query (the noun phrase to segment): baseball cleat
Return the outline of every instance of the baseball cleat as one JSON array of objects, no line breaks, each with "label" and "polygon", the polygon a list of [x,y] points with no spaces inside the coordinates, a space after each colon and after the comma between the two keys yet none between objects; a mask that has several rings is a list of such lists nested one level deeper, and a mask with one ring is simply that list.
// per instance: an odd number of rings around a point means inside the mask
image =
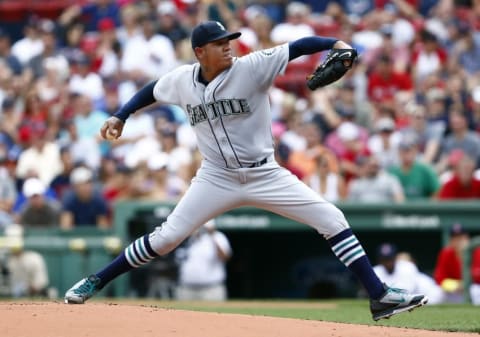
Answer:
[{"label": "baseball cleat", "polygon": [[409,294],[405,289],[392,288],[385,285],[385,292],[379,300],[370,300],[370,308],[373,320],[377,321],[381,319],[387,319],[396,314],[407,311],[411,311],[418,307],[425,305],[428,301],[428,299],[425,295],[419,294]]},{"label": "baseball cleat", "polygon": [[82,304],[100,290],[99,285],[101,281],[96,275],[91,275],[88,277],[83,279],[78,282],[66,292],[64,299],[66,304]]}]

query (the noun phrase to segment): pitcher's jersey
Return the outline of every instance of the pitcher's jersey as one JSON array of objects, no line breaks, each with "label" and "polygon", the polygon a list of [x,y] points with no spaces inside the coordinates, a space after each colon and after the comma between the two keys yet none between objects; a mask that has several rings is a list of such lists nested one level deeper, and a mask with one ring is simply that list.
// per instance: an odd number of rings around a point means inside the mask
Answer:
[{"label": "pitcher's jersey", "polygon": [[220,74],[206,86],[198,81],[199,63],[191,65],[183,65],[160,78],[157,82],[153,91],[155,99],[164,103],[180,105],[187,114],[188,119],[196,134],[199,149],[204,158],[210,162],[221,167],[234,168],[246,167],[273,154],[274,149],[271,128],[271,115],[268,90],[277,75],[284,72],[288,62],[289,52],[288,43],[273,48],[254,52],[240,58],[235,58],[232,66]]}]

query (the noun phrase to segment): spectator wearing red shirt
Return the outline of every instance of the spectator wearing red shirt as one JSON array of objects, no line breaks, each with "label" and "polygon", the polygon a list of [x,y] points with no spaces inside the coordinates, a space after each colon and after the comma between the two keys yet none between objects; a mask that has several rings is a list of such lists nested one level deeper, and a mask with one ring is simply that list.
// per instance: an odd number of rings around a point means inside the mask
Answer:
[{"label": "spectator wearing red shirt", "polygon": [[391,57],[385,54],[380,55],[375,67],[368,77],[368,89],[367,87],[368,96],[373,103],[382,103],[390,101],[393,101],[395,94],[399,91],[409,91],[413,89],[412,81],[409,75],[405,73],[398,72],[393,69],[393,65]]},{"label": "spectator wearing red shirt", "polygon": [[[463,301],[463,277],[462,273],[463,259],[463,253],[469,242],[469,235],[460,223],[455,223],[450,230],[450,243],[440,251],[437,260],[434,272],[435,281],[442,287],[446,294],[446,300],[450,302],[459,302]],[[470,291],[473,304],[480,304],[480,248],[476,248],[473,253],[471,266],[472,284]]]},{"label": "spectator wearing red shirt", "polygon": [[475,171],[475,163],[471,158],[464,154],[462,156],[456,164],[454,169],[454,173],[451,178],[444,183],[441,187],[438,196],[438,198],[442,200],[451,199],[469,199],[480,198],[480,179],[476,178],[474,173]]},{"label": "spectator wearing red shirt", "polygon": [[366,144],[360,139],[360,128],[355,124],[351,122],[343,122],[337,129],[338,136],[344,147],[345,151],[338,156],[339,160],[340,169],[347,184],[354,178],[360,175],[361,168],[358,161],[371,154],[368,149]]}]

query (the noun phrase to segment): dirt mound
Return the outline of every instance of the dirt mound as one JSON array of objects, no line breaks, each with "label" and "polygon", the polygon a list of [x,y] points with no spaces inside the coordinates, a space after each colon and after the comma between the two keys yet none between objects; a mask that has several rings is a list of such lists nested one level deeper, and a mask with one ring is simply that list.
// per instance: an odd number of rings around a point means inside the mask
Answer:
[{"label": "dirt mound", "polygon": [[345,337],[349,336],[362,337],[380,336],[395,337],[444,337],[479,336],[475,334],[438,332],[398,328],[347,324],[245,315],[210,313],[166,309],[137,305],[91,303],[83,305],[68,305],[57,302],[25,303],[6,303],[0,303],[0,326],[1,336],[16,337],[85,337],[89,336],[108,337],[212,337],[290,337],[294,336],[311,337],[325,336],[330,337]]}]

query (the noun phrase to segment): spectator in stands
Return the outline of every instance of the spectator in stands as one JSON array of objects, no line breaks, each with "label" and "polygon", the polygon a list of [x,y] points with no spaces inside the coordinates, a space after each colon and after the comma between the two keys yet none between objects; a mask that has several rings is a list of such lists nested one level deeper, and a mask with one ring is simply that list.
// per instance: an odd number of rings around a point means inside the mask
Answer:
[{"label": "spectator in stands", "polygon": [[451,62],[453,66],[460,66],[464,73],[470,76],[477,76],[480,72],[480,66],[477,61],[480,56],[480,38],[477,31],[472,29],[467,22],[459,22],[458,31],[459,35],[457,39],[453,40],[454,43],[451,55]]},{"label": "spectator in stands", "polygon": [[50,184],[50,186],[54,191],[58,199],[58,200],[62,200],[66,192],[71,188],[70,175],[73,169],[75,164],[70,146],[66,145],[60,149],[60,156],[62,164],[62,171],[57,175],[54,178]]},{"label": "spectator in stands", "polygon": [[142,29],[140,25],[140,20],[141,14],[135,5],[130,4],[125,6],[121,8],[121,25],[117,31],[117,36],[122,50],[120,62],[120,70],[127,72],[131,71],[130,67],[134,66],[132,59],[132,54],[134,54],[134,48],[132,49],[129,43],[133,41],[138,38],[142,38]]},{"label": "spectator in stands", "polygon": [[389,203],[401,203],[405,201],[403,189],[397,177],[382,169],[377,158],[372,155],[365,157],[360,157],[358,161],[358,165],[361,172],[358,177],[352,179],[349,185],[348,196],[348,200],[363,203],[380,203],[384,202]]},{"label": "spectator in stands", "polygon": [[428,121],[426,112],[424,106],[411,102],[405,107],[407,114],[408,122],[408,126],[402,130],[402,133],[413,133],[418,138],[419,142],[420,155],[423,162],[431,165],[435,163],[438,158],[441,143],[445,128],[443,123],[439,121]]},{"label": "spectator in stands", "polygon": [[323,140],[322,133],[316,124],[312,122],[308,123],[305,123],[302,129],[302,135],[306,141],[306,146],[304,150],[293,150],[289,157],[289,165],[297,168],[302,171],[302,174],[306,180],[317,171],[317,158],[320,156],[324,157],[328,162],[329,166],[329,172],[338,173],[339,169],[337,159],[334,153],[323,144]]},{"label": "spectator in stands", "polygon": [[459,149],[473,159],[476,165],[480,165],[480,135],[474,131],[469,130],[467,112],[460,107],[451,107],[449,114],[449,121],[450,133],[443,139],[441,147],[441,156],[439,160],[438,167],[439,172],[443,172],[445,170],[448,159],[449,153],[455,149]]},{"label": "spectator in stands", "polygon": [[56,63],[61,72],[68,74],[69,70],[68,60],[66,58],[61,52],[57,44],[57,34],[55,24],[54,22],[48,19],[42,19],[39,23],[39,27],[38,27],[40,36],[43,46],[41,53],[31,58],[25,70],[27,78],[35,80],[45,75],[45,69],[43,63],[46,58],[52,58]]},{"label": "spectator in stands", "polygon": [[[325,138],[325,145],[333,151],[339,158],[345,155],[348,150],[345,141],[342,137],[348,134],[344,132],[342,135],[340,131],[351,130],[355,130],[354,133],[357,134],[355,137],[361,148],[366,148],[369,136],[368,130],[358,124],[355,120],[357,110],[351,106],[340,105],[337,111],[330,102],[330,99],[318,99],[322,96],[315,95],[317,100],[315,104],[322,104],[323,108],[323,114],[327,123],[330,124],[330,129],[328,134]],[[342,128],[344,124],[350,125],[349,126]],[[314,118],[317,122],[320,120]]]},{"label": "spectator in stands", "polygon": [[374,133],[370,137],[368,141],[368,150],[377,158],[381,168],[386,169],[394,165],[398,164],[399,160],[398,155],[398,147],[401,137],[400,132],[395,129],[395,123],[393,119],[389,117],[380,117],[375,123]]},{"label": "spectator in stands", "polygon": [[[315,171],[307,177],[303,178],[303,181],[316,192],[329,202],[336,202],[344,200],[347,196],[347,188],[343,176],[338,173],[338,165],[335,158],[330,157],[327,153],[318,153],[314,159],[315,165]],[[334,166],[337,170],[333,169],[331,159],[335,160]]]},{"label": "spectator in stands", "polygon": [[[140,64],[142,64],[145,75],[151,78],[158,78],[174,68],[177,64],[176,56],[174,46],[169,38],[156,32],[156,28],[153,20],[147,16],[143,16],[140,20],[142,29],[143,40],[138,40],[139,44],[135,46],[137,57],[136,61]],[[139,59],[139,57],[143,57],[145,59]]]},{"label": "spectator in stands", "polygon": [[413,75],[417,83],[421,83],[427,76],[433,73],[437,73],[441,74],[445,69],[447,61],[447,53],[441,46],[435,34],[427,30],[424,30],[420,32],[421,43],[417,50],[414,50],[412,57]]},{"label": "spectator in stands", "polygon": [[[155,126],[155,120],[151,114],[147,113],[143,113],[141,114],[133,114],[129,119],[129,125],[126,125],[122,137],[123,138],[111,143],[112,149],[112,154],[114,158],[122,162],[129,167],[135,167],[139,162],[144,161],[149,158],[149,156],[159,148],[159,143],[157,137]],[[134,150],[135,146],[139,151]]]},{"label": "spectator in stands", "polygon": [[177,139],[177,133],[174,125],[172,123],[157,126],[158,130],[157,132],[161,150],[167,154],[168,154],[168,160],[167,167],[170,174],[186,179],[188,175],[189,168],[193,159],[190,151],[187,147],[179,146]]},{"label": "spectator in stands", "polygon": [[74,4],[66,9],[61,15],[71,20],[78,18],[86,24],[86,32],[95,32],[98,26],[98,22],[104,18],[112,19],[116,26],[120,26],[120,7],[116,0],[93,0],[95,1],[90,1],[83,4]]},{"label": "spectator in stands", "polygon": [[114,202],[121,200],[129,200],[132,196],[131,189],[133,184],[131,178],[133,174],[133,170],[122,164],[118,164],[112,156],[104,156],[102,159],[102,163],[99,171],[99,179],[101,183],[102,193],[111,208]]},{"label": "spectator in stands", "polygon": [[20,126],[22,118],[22,114],[18,110],[16,107],[16,100],[12,97],[7,96],[6,98],[5,96],[1,105],[0,122],[0,141],[5,147],[6,154],[14,148],[18,148],[20,144],[18,130]]},{"label": "spectator in stands", "polygon": [[42,181],[37,178],[32,177],[25,181],[22,188],[23,194],[27,200],[25,204],[20,211],[19,218],[19,222],[22,226],[39,228],[48,227],[56,227],[59,225],[60,209],[60,204],[55,200],[49,199],[45,197],[46,187]]},{"label": "spectator in stands", "polygon": [[377,258],[378,264],[374,266],[374,270],[378,277],[393,286],[402,286],[410,291],[420,292],[428,296],[429,300],[428,304],[439,304],[443,302],[444,298],[443,290],[436,283],[432,277],[420,271],[416,265],[412,260],[411,255],[403,252],[399,253],[396,246],[390,243],[382,243],[377,249]]},{"label": "spectator in stands", "polygon": [[46,57],[43,62],[43,67],[44,75],[35,81],[33,84],[39,100],[39,104],[45,107],[48,117],[49,128],[52,134],[52,139],[59,130],[60,116],[64,108],[66,103],[65,97],[67,93],[67,80],[69,73],[54,57]]},{"label": "spectator in stands", "polygon": [[381,55],[390,55],[392,62],[393,71],[401,73],[405,73],[410,65],[410,50],[408,45],[404,44],[395,44],[393,40],[393,25],[390,23],[385,23],[379,29],[382,39],[382,44],[374,48],[368,49],[365,52],[362,56],[364,65],[369,69],[373,69],[375,65]]},{"label": "spectator in stands", "polygon": [[232,250],[228,238],[221,232],[216,229],[214,219],[210,221],[193,233],[187,241],[186,246],[176,250],[176,255],[180,263],[177,293],[177,299],[185,300],[224,301],[228,297],[226,285],[226,262],[232,257]]},{"label": "spectator in stands", "polygon": [[367,90],[369,99],[374,103],[378,104],[379,103],[391,102],[398,91],[413,91],[413,85],[410,76],[406,73],[402,73],[394,70],[391,56],[383,54],[375,61],[375,66],[372,72],[368,76],[368,86]]},{"label": "spectator in stands", "polygon": [[226,27],[228,26],[230,21],[234,19],[237,5],[235,1],[229,0],[212,0],[206,4],[206,15],[208,20],[217,21],[221,23]]},{"label": "spectator in stands", "polygon": [[422,100],[425,105],[425,109],[428,123],[433,124],[440,129],[447,130],[448,115],[448,111],[447,107],[449,99],[446,90],[442,88],[443,82],[438,76],[430,75],[428,81],[431,88],[424,90],[420,89],[418,93]]},{"label": "spectator in stands", "polygon": [[81,166],[74,169],[70,176],[71,182],[73,186],[73,191],[65,197],[62,203],[63,208],[61,213],[60,222],[61,228],[66,229],[70,229],[75,227],[88,226],[96,226],[99,228],[108,228],[110,224],[108,216],[108,206],[106,201],[102,195],[97,192],[94,188],[92,171],[85,167]]},{"label": "spectator in stands", "polygon": [[[441,286],[445,293],[445,297],[446,301],[456,303],[463,302],[463,298],[464,282],[462,270],[463,266],[464,250],[468,246],[470,238],[469,234],[460,223],[454,223],[450,230],[450,240],[447,246],[441,249],[438,255],[434,273],[434,277],[437,283]],[[472,284],[470,291],[472,302],[477,305],[480,305],[480,248],[477,247],[473,252],[471,268]]]},{"label": "spectator in stands", "polygon": [[147,198],[153,200],[176,201],[185,191],[187,186],[184,180],[183,180],[177,175],[176,171],[169,172],[168,167],[170,163],[170,157],[171,155],[165,152],[158,152],[150,157],[147,162],[147,167],[149,171],[150,179],[150,189],[146,197]]},{"label": "spectator in stands", "polygon": [[360,140],[360,129],[356,124],[347,121],[340,124],[336,131],[341,142],[341,146],[346,150],[338,156],[340,171],[344,177],[348,186],[352,178],[359,176],[360,168],[357,162],[359,158],[370,155],[369,151],[365,144]]},{"label": "spectator in stands", "polygon": [[254,50],[259,50],[271,48],[277,44],[271,39],[271,32],[273,28],[273,23],[271,19],[267,15],[263,14],[259,14],[254,17],[250,19],[249,24],[256,36],[256,44],[251,48]]},{"label": "spectator in stands", "polygon": [[157,33],[169,38],[173,44],[178,54],[179,48],[181,42],[187,39],[189,35],[187,30],[182,23],[179,17],[178,9],[173,1],[167,0],[163,0],[158,3],[157,8],[158,28]]},{"label": "spectator in stands", "polygon": [[475,162],[467,155],[461,153],[460,157],[455,164],[453,175],[445,182],[441,186],[437,197],[442,200],[455,199],[480,199],[480,179],[475,176]]},{"label": "spectator in stands", "polygon": [[274,43],[278,44],[292,41],[304,37],[316,35],[312,27],[309,23],[310,9],[307,5],[297,1],[291,1],[286,8],[286,22],[282,22],[275,25],[271,33],[271,38]]},{"label": "spectator in stands", "polygon": [[97,46],[95,53],[95,62],[98,66],[98,73],[106,82],[113,81],[118,77],[119,63],[121,48],[116,35],[115,24],[110,18],[105,18],[99,21],[98,32],[99,30]]},{"label": "spectator in stands", "polygon": [[49,283],[48,272],[45,260],[41,254],[31,250],[24,249],[23,228],[19,225],[12,225],[5,232],[10,250],[7,265],[11,291],[11,295],[16,298],[21,297],[25,297],[40,296],[45,297],[47,294],[47,288]]},{"label": "spectator in stands", "polygon": [[16,167],[16,177],[19,179],[25,179],[30,176],[38,176],[41,181],[46,185],[49,186],[54,177],[62,171],[62,163],[60,159],[60,150],[58,145],[54,142],[48,140],[47,137],[46,131],[47,130],[40,126],[37,128],[32,128],[29,132],[28,136],[32,144],[20,153]]},{"label": "spectator in stands", "polygon": [[4,29],[0,27],[0,60],[5,61],[9,68],[12,72],[12,74],[17,76],[22,73],[22,65],[19,59],[12,53],[11,48],[11,42],[10,38],[8,34]]},{"label": "spectator in stands", "polygon": [[13,205],[17,197],[17,191],[15,187],[15,182],[13,178],[10,174],[6,166],[7,158],[8,155],[6,146],[0,141],[0,229],[6,228],[8,226],[14,223],[12,212]]},{"label": "spectator in stands", "polygon": [[459,106],[464,106],[468,112],[469,116],[469,126],[473,128],[472,122],[474,121],[471,119],[472,99],[472,89],[475,83],[470,81],[467,76],[459,71],[455,72],[452,71],[446,84],[445,89],[445,94],[448,98],[447,103],[448,107]]},{"label": "spectator in stands", "polygon": [[433,198],[436,194],[439,188],[439,182],[438,177],[431,166],[421,162],[417,159],[418,153],[418,140],[414,134],[404,134],[399,144],[399,157],[400,163],[390,168],[389,171],[398,178],[403,188],[407,202],[417,199],[428,198]]},{"label": "spectator in stands", "polygon": [[43,43],[39,35],[39,21],[37,17],[31,16],[27,21],[23,29],[24,37],[21,39],[14,42],[12,46],[12,54],[17,57],[23,66],[27,65],[32,58],[38,55],[43,51],[44,47]]},{"label": "spectator in stands", "polygon": [[98,73],[92,71],[90,58],[82,52],[78,52],[71,58],[71,74],[68,82],[69,92],[88,97],[92,102],[95,107],[101,106],[105,95],[105,92],[102,80]]}]

